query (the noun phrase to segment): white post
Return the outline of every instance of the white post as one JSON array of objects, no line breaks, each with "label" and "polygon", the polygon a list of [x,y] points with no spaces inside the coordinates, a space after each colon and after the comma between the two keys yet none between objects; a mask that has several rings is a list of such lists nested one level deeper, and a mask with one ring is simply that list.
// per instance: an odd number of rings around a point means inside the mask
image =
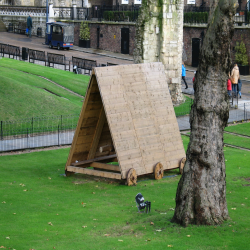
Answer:
[{"label": "white post", "polygon": [[53,22],[54,20],[54,13],[53,4],[53,0],[49,0],[49,18],[48,22]]},{"label": "white post", "polygon": [[91,7],[91,2],[90,4],[88,0],[84,0],[84,6],[82,7],[89,8]]}]

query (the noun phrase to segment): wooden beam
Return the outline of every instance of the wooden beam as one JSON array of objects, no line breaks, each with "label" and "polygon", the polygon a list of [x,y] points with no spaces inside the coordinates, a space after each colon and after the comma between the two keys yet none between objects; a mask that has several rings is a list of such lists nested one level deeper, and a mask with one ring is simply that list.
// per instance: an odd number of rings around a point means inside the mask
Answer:
[{"label": "wooden beam", "polygon": [[102,177],[115,179],[119,179],[120,181],[121,177],[121,174],[117,173],[113,173],[109,172],[101,171],[90,169],[83,168],[71,166],[67,166],[67,170],[68,172],[72,172],[91,175]]},{"label": "wooden beam", "polygon": [[99,148],[99,152],[101,153],[107,151],[111,152],[114,148],[112,145],[104,145],[106,146],[102,146]]},{"label": "wooden beam", "polygon": [[101,163],[97,162],[92,162],[90,166],[96,168],[108,170],[121,172],[120,171],[120,170],[119,166],[115,165]]},{"label": "wooden beam", "polygon": [[86,160],[84,161],[80,161],[76,163],[72,163],[71,165],[76,166],[82,165],[94,162],[96,162],[104,160],[112,159],[117,157],[116,154],[114,154],[112,155],[104,156],[93,159]]},{"label": "wooden beam", "polygon": [[65,166],[65,170],[67,170],[67,166],[70,165],[71,165],[77,141],[79,132],[80,132],[82,121],[84,115],[88,102],[91,92],[92,86],[95,84],[97,84],[96,78],[93,74],[90,79],[90,82],[87,89],[83,105],[81,111],[80,116],[78,120],[77,128],[76,128],[72,143],[71,147],[67,161],[66,165]]},{"label": "wooden beam", "polygon": [[91,145],[90,150],[88,156],[88,160],[93,158],[94,157],[97,150],[97,149],[101,135],[102,131],[106,118],[105,111],[104,112],[104,107],[102,107],[101,112],[99,116],[99,117],[95,132]]}]

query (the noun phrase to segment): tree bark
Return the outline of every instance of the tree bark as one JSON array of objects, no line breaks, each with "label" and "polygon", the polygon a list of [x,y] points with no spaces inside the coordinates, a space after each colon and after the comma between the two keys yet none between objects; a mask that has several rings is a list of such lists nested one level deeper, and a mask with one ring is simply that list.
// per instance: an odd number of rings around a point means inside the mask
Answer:
[{"label": "tree bark", "polygon": [[237,4],[235,0],[220,0],[216,4],[212,17],[207,30],[201,51],[197,73],[195,78],[194,87],[195,92],[194,101],[190,115],[190,120],[191,130],[190,141],[187,152],[187,159],[182,176],[178,185],[176,197],[176,207],[174,216],[172,221],[185,226],[189,224],[206,225],[210,225],[221,224],[224,220],[228,219],[228,212],[226,200],[226,183],[225,162],[223,150],[223,133],[229,117],[229,102],[227,92],[227,81],[231,63],[230,54],[230,45],[234,30],[233,23],[233,17],[236,11]]}]

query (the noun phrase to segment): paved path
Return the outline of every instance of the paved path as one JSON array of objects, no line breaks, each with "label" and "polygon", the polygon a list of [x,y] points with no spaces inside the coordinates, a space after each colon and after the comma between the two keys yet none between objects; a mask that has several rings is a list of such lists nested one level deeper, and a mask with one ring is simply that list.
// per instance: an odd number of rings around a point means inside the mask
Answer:
[{"label": "paved path", "polygon": [[91,49],[82,48],[75,46],[71,49],[69,51],[65,50],[49,49],[48,45],[45,45],[45,38],[39,38],[34,36],[30,38],[25,35],[5,32],[0,32],[0,43],[8,44],[21,47],[26,47],[32,49],[44,51],[52,53],[63,54],[65,55],[67,60],[71,60],[72,56],[94,60],[96,60],[98,64],[107,64],[107,62],[115,64],[133,64],[133,56],[117,53],[110,52],[102,50],[89,48]]}]

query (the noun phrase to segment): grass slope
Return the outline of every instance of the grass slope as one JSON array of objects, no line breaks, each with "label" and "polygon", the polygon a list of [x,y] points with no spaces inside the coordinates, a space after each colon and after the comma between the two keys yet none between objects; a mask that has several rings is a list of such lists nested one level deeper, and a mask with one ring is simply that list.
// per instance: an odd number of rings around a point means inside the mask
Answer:
[{"label": "grass slope", "polygon": [[[7,68],[14,69],[41,76],[45,77],[63,86],[64,87],[69,89],[83,96],[85,96],[85,95],[89,80],[89,76],[81,75],[77,75],[71,72],[61,70],[43,66],[30,63],[11,59],[6,58],[2,58],[1,60],[0,58],[0,66]],[[13,74],[16,74],[16,71],[13,71]]]},{"label": "grass slope", "polygon": [[[237,149],[225,148],[227,179],[227,200],[230,219],[220,226],[190,226],[185,228],[170,222],[174,213],[176,188],[180,177],[164,178],[158,181],[150,179],[144,181],[140,178],[137,186],[131,187],[120,185],[116,182],[82,175],[75,175],[71,177],[64,177],[64,166],[70,149],[64,149],[9,156],[0,156],[0,166],[1,170],[0,183],[0,207],[1,211],[0,230],[0,245],[10,249],[105,249],[165,249],[169,247],[176,249],[192,249],[196,250],[217,249],[249,249],[250,213],[249,170],[250,152],[242,151]],[[138,214],[134,199],[138,191],[142,193],[146,200],[152,201],[152,211],[148,214]],[[187,147],[189,137],[183,137],[184,146]],[[177,174],[177,170],[171,170],[169,175]]]},{"label": "grass slope", "polygon": [[[0,67],[0,73],[1,77],[0,84],[0,94],[1,98],[0,115],[0,120],[9,120],[23,117],[59,115],[66,114],[79,114],[82,104],[82,98],[78,97],[63,89],[43,79],[36,76],[14,71],[10,69],[4,69]],[[43,88],[45,88],[57,95],[55,95],[50,93]]]}]

